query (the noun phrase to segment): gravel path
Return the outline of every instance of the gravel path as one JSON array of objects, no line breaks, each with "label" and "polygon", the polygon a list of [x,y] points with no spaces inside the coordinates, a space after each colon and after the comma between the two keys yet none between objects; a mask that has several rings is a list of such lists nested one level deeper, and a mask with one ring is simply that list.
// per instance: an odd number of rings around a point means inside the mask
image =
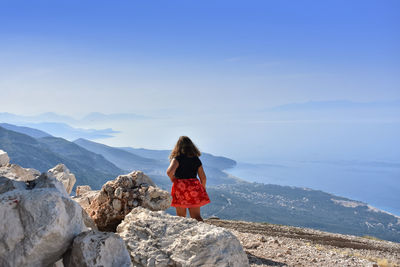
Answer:
[{"label": "gravel path", "polygon": [[336,234],[303,228],[257,223],[238,221],[214,220],[208,219],[207,223],[229,229],[236,235],[241,242],[249,258],[250,265],[255,267],[268,266],[364,266],[379,267],[400,266],[400,243],[385,241],[373,240],[356,236]]}]

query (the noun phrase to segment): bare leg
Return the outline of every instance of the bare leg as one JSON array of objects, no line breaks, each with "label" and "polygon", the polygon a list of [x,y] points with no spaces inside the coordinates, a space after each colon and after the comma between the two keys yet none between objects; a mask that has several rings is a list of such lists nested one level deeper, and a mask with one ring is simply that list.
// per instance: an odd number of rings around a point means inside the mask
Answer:
[{"label": "bare leg", "polygon": [[195,219],[199,221],[203,221],[203,220],[200,214],[200,207],[195,207],[193,208],[189,208],[190,217]]},{"label": "bare leg", "polygon": [[186,217],[187,213],[187,212],[186,208],[178,207],[174,207],[176,208],[176,212],[177,216]]}]

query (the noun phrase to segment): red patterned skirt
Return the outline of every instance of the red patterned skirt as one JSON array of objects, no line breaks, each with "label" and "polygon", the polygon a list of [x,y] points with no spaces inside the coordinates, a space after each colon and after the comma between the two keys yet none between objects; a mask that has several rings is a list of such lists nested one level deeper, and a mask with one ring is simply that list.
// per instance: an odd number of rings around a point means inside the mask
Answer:
[{"label": "red patterned skirt", "polygon": [[172,201],[171,206],[176,207],[190,208],[195,207],[200,207],[210,203],[209,197],[205,189],[197,178],[191,178],[189,179],[176,179],[172,186],[171,194],[172,196]]}]

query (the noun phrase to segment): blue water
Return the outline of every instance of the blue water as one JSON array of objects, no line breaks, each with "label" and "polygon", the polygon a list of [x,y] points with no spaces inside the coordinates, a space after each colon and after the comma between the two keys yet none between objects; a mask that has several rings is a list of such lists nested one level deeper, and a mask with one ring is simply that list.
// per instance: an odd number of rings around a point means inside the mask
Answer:
[{"label": "blue water", "polygon": [[228,170],[227,172],[233,175],[249,181],[270,184],[287,185],[291,186],[304,187],[320,190],[337,195],[364,202],[370,205],[394,214],[400,216],[400,163],[392,162],[377,162],[345,161],[338,160],[334,161],[270,161],[264,164],[252,164],[239,162],[236,167]]}]

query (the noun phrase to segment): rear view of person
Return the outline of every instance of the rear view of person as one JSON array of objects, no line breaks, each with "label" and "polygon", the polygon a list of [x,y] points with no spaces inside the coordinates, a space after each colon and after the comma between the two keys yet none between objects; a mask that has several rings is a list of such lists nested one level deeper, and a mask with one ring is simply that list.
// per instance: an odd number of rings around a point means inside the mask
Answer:
[{"label": "rear view of person", "polygon": [[[167,170],[167,174],[170,178],[173,184],[171,189],[172,201],[171,206],[176,207],[176,214],[179,216],[186,217],[187,209],[189,210],[190,217],[202,222],[203,220],[200,214],[200,207],[210,203],[209,197],[205,189],[206,187],[206,176],[201,162],[199,158],[201,154],[199,150],[187,136],[181,136],[177,142],[169,157],[170,161],[170,164]],[[197,175],[201,180],[197,179]]]}]

